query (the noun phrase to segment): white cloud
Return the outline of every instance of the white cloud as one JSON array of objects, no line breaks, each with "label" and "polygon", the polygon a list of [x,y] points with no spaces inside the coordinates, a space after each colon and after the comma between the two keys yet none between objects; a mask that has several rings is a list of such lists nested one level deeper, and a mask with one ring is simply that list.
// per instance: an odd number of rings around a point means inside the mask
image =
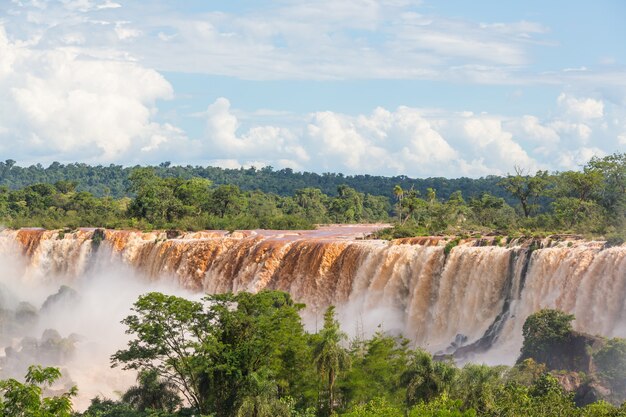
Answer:
[{"label": "white cloud", "polygon": [[204,143],[207,154],[214,158],[229,160],[241,158],[253,158],[257,155],[272,155],[272,159],[281,159],[281,155],[293,161],[292,166],[309,159],[307,152],[298,142],[296,137],[289,129],[272,126],[254,126],[240,134],[240,122],[230,109],[230,102],[225,98],[219,98],[209,106],[206,112],[206,139]]},{"label": "white cloud", "polygon": [[[484,24],[419,13],[429,10],[416,1],[386,0],[356,0],[276,1],[269,7],[252,7],[236,12],[202,12],[185,14],[166,2],[148,1],[121,5],[112,1],[80,0],[62,0],[62,3],[44,3],[45,11],[26,3],[14,5],[15,29],[25,37],[33,33],[44,33],[49,45],[56,46],[69,39],[90,55],[97,49],[108,49],[113,41],[124,40],[125,51],[132,56],[141,57],[143,64],[163,71],[198,72],[252,79],[339,79],[362,78],[434,79],[465,77],[476,82],[510,82],[508,76],[517,66],[529,63],[529,37],[541,36],[547,31],[540,24],[531,22]],[[477,68],[488,68],[492,74],[507,73],[498,77],[475,77]],[[74,42],[76,33],[84,34],[80,44]],[[28,19],[30,24],[19,24],[20,19]],[[117,22],[133,21],[132,27]],[[155,11],[147,14],[146,9]]]},{"label": "white cloud", "polygon": [[126,40],[138,37],[143,33],[139,30],[128,26],[130,22],[116,22],[115,27],[115,31],[117,35],[120,40]]},{"label": "white cloud", "polygon": [[544,145],[549,144],[554,144],[559,143],[560,137],[557,131],[552,127],[543,125],[537,116],[525,115],[519,120],[518,124],[524,136],[528,138]]},{"label": "white cloud", "polygon": [[567,115],[575,118],[579,120],[589,120],[602,118],[604,114],[604,104],[601,100],[597,100],[592,98],[577,98],[562,92],[558,97],[557,102]]},{"label": "white cloud", "polygon": [[[228,100],[221,98],[211,105],[205,115],[207,122],[207,137],[204,142],[203,154],[217,157],[210,162],[230,167],[241,165],[289,167],[320,172],[335,171],[354,174],[363,173],[393,175],[428,176],[473,176],[508,172],[515,164],[534,169],[540,166],[513,138],[512,134],[504,130],[500,118],[466,113],[459,119],[458,115],[436,112],[437,116],[427,116],[423,110],[401,106],[394,111],[378,108],[368,115],[363,114],[354,116],[329,111],[312,113],[304,126],[285,127],[252,125],[244,128],[232,109]],[[452,139],[461,146],[453,146]]]},{"label": "white cloud", "polygon": [[499,118],[492,116],[481,116],[467,120],[464,124],[464,130],[467,136],[472,142],[476,149],[476,154],[486,159],[493,159],[490,163],[491,166],[495,165],[499,167],[504,167],[508,170],[515,166],[519,166],[534,170],[538,168],[537,162],[533,160],[521,146],[520,144],[513,140],[513,134],[503,129],[502,122]]},{"label": "white cloud", "polygon": [[557,159],[557,165],[560,170],[578,170],[594,156],[601,157],[605,156],[607,153],[596,147],[583,147],[578,149],[561,152]]},{"label": "white cloud", "polygon": [[[172,87],[159,73],[136,64],[127,62],[86,59],[66,49],[41,50],[22,46],[7,39],[4,29],[0,25],[0,54],[3,58],[0,65],[0,125],[4,128],[0,135],[0,149],[4,153],[33,159],[40,155],[45,159],[107,161],[138,160],[146,153],[157,152],[171,140],[184,140],[184,136],[180,129],[154,121],[157,100],[170,98],[173,94]],[[79,7],[78,3],[71,6]]]}]

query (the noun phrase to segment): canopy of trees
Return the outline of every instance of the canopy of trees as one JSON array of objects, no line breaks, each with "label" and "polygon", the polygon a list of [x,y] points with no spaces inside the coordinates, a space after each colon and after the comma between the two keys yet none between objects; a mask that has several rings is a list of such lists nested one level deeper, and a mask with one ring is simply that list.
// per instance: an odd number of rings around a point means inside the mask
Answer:
[{"label": "canopy of trees", "polygon": [[[603,401],[589,403],[564,390],[559,381],[562,371],[556,372],[530,358],[520,360],[514,367],[467,364],[459,369],[449,358],[435,358],[421,348],[411,348],[406,339],[379,331],[368,339],[356,338],[349,341],[338,325],[333,306],[325,312],[323,328],[314,333],[305,331],[299,313],[303,306],[294,302],[288,294],[276,291],[264,291],[257,294],[248,293],[209,295],[198,301],[157,293],[144,294],[135,303],[131,314],[123,320],[130,338],[127,346],[112,355],[112,365],[139,371],[136,384],[118,399],[93,398],[90,408],[74,417],[214,416],[219,417],[320,417],[335,416],[358,417],[451,416],[461,417],[484,416],[575,416],[625,416],[626,410]],[[58,369],[32,367],[23,383],[14,380],[0,381],[0,415],[23,416],[70,416],[72,396],[76,394],[76,388],[56,396],[45,396],[43,390],[60,376]],[[553,310],[545,310],[530,316],[524,327],[524,350],[558,341],[570,333],[572,316]],[[595,355],[600,371],[587,377],[589,381],[619,390],[626,378],[626,341],[612,338]]]},{"label": "canopy of trees", "polygon": [[[601,400],[592,402],[564,390],[558,379],[567,374],[530,359],[521,357],[514,367],[468,364],[459,368],[447,357],[435,357],[420,348],[412,348],[404,337],[388,335],[382,329],[368,339],[360,337],[349,340],[339,326],[332,306],[326,311],[322,328],[315,333],[305,332],[299,313],[303,306],[294,302],[288,294],[276,291],[264,291],[257,294],[248,293],[209,295],[198,301],[157,293],[144,294],[135,303],[131,314],[123,320],[130,338],[128,345],[112,355],[113,365],[138,371],[137,383],[117,399],[94,398],[86,411],[72,414],[71,407],[76,388],[51,394],[45,390],[60,377],[59,369],[31,367],[24,383],[13,379],[0,381],[0,416],[67,417],[164,417],[200,416],[231,417],[326,417],[330,416],[363,417],[447,416],[462,417],[484,416],[607,417],[626,415],[626,404],[620,407]],[[599,384],[623,397],[623,385],[626,378],[626,340],[612,338],[593,354],[599,371],[586,376],[587,384]],[[524,351],[556,343],[571,333],[572,316],[553,310],[543,310],[529,317],[524,326]]]},{"label": "canopy of trees", "polygon": [[[518,167],[511,176],[472,180],[412,180],[400,176],[393,185],[384,177],[346,177],[339,175],[296,174],[288,170],[222,170],[210,168],[161,166],[128,168],[54,164],[47,168],[19,168],[11,160],[0,164],[0,182],[8,183],[11,187],[0,187],[0,222],[11,227],[34,227],[61,228],[92,227],[195,230],[204,229],[307,229],[321,223],[395,222],[394,228],[381,233],[379,237],[392,238],[434,234],[455,235],[489,233],[512,235],[574,233],[604,237],[612,243],[622,243],[626,237],[626,154],[616,154],[601,158],[593,158],[579,171],[549,173],[543,170],[531,176]],[[118,180],[123,192],[100,192],[91,185],[106,183],[109,178]],[[53,182],[33,183],[18,189],[10,188],[18,184],[31,183],[34,178]],[[310,179],[332,178],[330,192],[328,182],[316,183]],[[211,180],[207,172],[224,174]],[[369,187],[371,181],[382,186]],[[93,189],[97,194],[80,190]],[[230,177],[232,183],[221,183]],[[66,179],[76,177],[82,182]]]}]

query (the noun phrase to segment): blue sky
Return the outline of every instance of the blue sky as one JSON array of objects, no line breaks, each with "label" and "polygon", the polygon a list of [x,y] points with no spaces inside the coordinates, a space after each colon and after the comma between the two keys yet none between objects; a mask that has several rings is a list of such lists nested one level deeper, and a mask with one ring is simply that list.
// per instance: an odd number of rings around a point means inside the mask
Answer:
[{"label": "blue sky", "polygon": [[297,170],[391,175],[473,177],[510,172],[514,168],[558,170],[577,169],[590,158],[626,150],[626,31],[626,3],[621,1],[480,1],[376,0],[248,1],[2,0],[0,11],[0,153],[23,164],[59,162],[142,164],[170,161],[183,164],[290,167]]}]

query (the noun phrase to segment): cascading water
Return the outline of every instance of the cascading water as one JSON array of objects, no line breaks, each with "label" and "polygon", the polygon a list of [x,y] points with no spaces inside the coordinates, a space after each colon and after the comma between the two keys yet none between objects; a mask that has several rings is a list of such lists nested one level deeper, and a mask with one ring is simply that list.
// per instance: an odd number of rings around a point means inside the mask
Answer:
[{"label": "cascading water", "polygon": [[575,329],[607,336],[626,336],[626,246],[606,248],[604,243],[579,240],[514,241],[502,247],[487,239],[462,241],[448,253],[444,248],[448,240],[438,237],[405,239],[389,242],[359,239],[373,229],[364,226],[326,228],[308,232],[209,232],[187,233],[174,237],[164,232],[104,231],[102,240],[92,240],[93,230],[82,230],[64,234],[56,231],[26,230],[0,232],[0,255],[22,265],[12,270],[12,281],[34,284],[80,286],[85,279],[113,265],[126,266],[125,274],[138,276],[115,281],[119,294],[124,294],[132,281],[145,291],[157,283],[169,282],[194,293],[275,289],[287,291],[297,300],[307,304],[305,319],[312,327],[328,305],[336,305],[345,330],[352,334],[363,333],[367,336],[381,326],[385,331],[402,333],[415,344],[434,352],[454,353],[459,357],[495,363],[511,363],[517,357],[522,340],[521,329],[525,318],[534,311],[548,306],[576,314]]}]

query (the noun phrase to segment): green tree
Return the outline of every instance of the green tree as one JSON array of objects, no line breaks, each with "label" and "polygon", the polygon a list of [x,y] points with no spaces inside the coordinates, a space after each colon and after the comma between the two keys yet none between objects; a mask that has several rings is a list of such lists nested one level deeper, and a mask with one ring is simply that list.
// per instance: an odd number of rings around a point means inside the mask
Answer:
[{"label": "green tree", "polygon": [[563,342],[570,336],[573,329],[571,323],[574,319],[574,316],[558,310],[548,309],[543,309],[529,316],[524,323],[522,331],[524,339],[518,363],[528,358],[532,358],[538,362],[545,363],[548,355],[550,351],[555,345]]},{"label": "green tree", "polygon": [[291,417],[291,411],[287,403],[279,399],[276,384],[269,375],[264,375],[263,373],[253,372],[247,378],[245,391],[240,400],[240,403],[236,413],[237,417]]},{"label": "green tree", "polygon": [[396,199],[396,211],[399,217],[398,221],[402,223],[402,202],[404,195],[404,191],[402,187],[400,185],[396,184],[393,189],[393,193]]},{"label": "green tree", "polygon": [[315,343],[313,354],[314,362],[325,386],[327,401],[323,408],[325,415],[331,415],[335,406],[335,386],[338,376],[350,367],[350,358],[348,352],[342,345],[342,341],[346,339],[346,335],[340,329],[339,323],[335,318],[335,311],[333,305],[326,310],[324,317],[324,325],[318,336],[319,336]]},{"label": "green tree", "polygon": [[288,294],[274,291],[263,291],[257,294],[246,293],[207,295],[201,303],[154,292],[140,297],[133,307],[133,313],[122,322],[128,326],[127,332],[133,336],[126,349],[118,351],[112,358],[114,365],[123,364],[124,368],[151,371],[173,383],[195,410],[203,414],[214,413],[219,417],[233,417],[242,406],[246,410],[255,409],[262,401],[279,406],[276,401],[283,396],[305,396],[307,391],[307,382],[301,379],[309,376],[305,369],[310,360],[299,313],[302,306],[294,303]]},{"label": "green tree", "polygon": [[471,409],[463,410],[461,401],[451,399],[445,392],[442,395],[429,402],[421,402],[410,410],[408,414],[409,417],[474,417],[477,415],[475,410]]},{"label": "green tree", "polygon": [[428,352],[419,349],[410,353],[408,365],[406,370],[401,376],[401,384],[406,387],[406,391],[405,402],[407,407],[411,407],[417,404],[421,401],[428,402],[440,395],[444,393],[448,393],[453,383],[457,376],[457,370],[452,363],[446,362],[434,361],[432,357]]},{"label": "green tree", "polygon": [[242,212],[246,206],[246,201],[244,196],[239,187],[232,185],[221,185],[214,189],[210,198],[209,208],[212,213],[220,217],[230,216],[234,216]]},{"label": "green tree", "polygon": [[156,175],[153,169],[147,168],[138,168],[133,170],[129,177],[130,185],[128,189],[135,195],[128,209],[130,216],[146,220],[157,227],[162,227],[165,223],[170,222],[182,214],[183,207],[180,201],[175,196],[172,188],[168,187],[165,181]]},{"label": "green tree", "polygon": [[117,351],[112,357],[113,366],[123,365],[123,369],[132,369],[151,373],[167,379],[193,407],[202,412],[208,411],[208,407],[203,396],[200,374],[205,365],[203,352],[208,341],[213,339],[204,314],[202,303],[191,301],[178,297],[153,292],[140,297],[135,303],[132,309],[133,313],[121,322],[127,326],[126,333],[135,336],[128,343],[127,349]]},{"label": "green tree", "polygon": [[375,397],[367,403],[356,405],[347,412],[340,415],[343,417],[404,417],[404,413],[403,410],[391,404],[383,398]]},{"label": "green tree", "polygon": [[0,381],[0,416],[23,417],[70,417],[72,413],[72,403],[71,398],[76,395],[77,391],[76,387],[72,387],[69,391],[57,396],[43,396],[43,389],[50,386],[62,376],[58,368],[43,368],[39,366],[31,366],[28,370],[24,383],[11,379]]},{"label": "green tree", "polygon": [[626,391],[626,339],[614,338],[608,341],[599,351],[593,354],[594,362],[601,376],[610,382],[611,386],[617,391],[622,392]]},{"label": "green tree", "polygon": [[193,178],[181,182],[174,190],[175,195],[181,202],[186,207],[195,214],[199,214],[206,211],[209,207],[209,199],[211,192],[212,181],[202,178]]},{"label": "green tree", "polygon": [[539,197],[543,196],[549,184],[549,177],[547,171],[539,171],[533,176],[525,174],[524,170],[515,166],[515,175],[509,175],[498,184],[509,192],[512,196],[516,198],[520,203],[524,216],[529,217],[537,208],[537,202]]},{"label": "green tree", "polygon": [[409,343],[407,339],[388,336],[379,331],[375,333],[373,337],[368,340],[356,343],[352,350],[352,366],[341,387],[342,391],[347,403],[365,403],[373,398],[380,397],[392,403],[402,403],[404,394],[399,378],[406,369],[407,363],[407,347]]},{"label": "green tree", "polygon": [[177,386],[173,383],[160,377],[156,371],[153,369],[140,372],[137,377],[138,384],[129,388],[122,396],[122,401],[131,405],[135,409],[139,411],[152,410],[162,410],[170,413],[180,406],[181,401],[178,395]]},{"label": "green tree", "polygon": [[472,221],[476,224],[487,227],[494,227],[500,229],[507,229],[515,225],[517,219],[514,209],[508,205],[504,199],[496,197],[489,193],[482,193],[479,197],[469,199],[469,205],[472,216]]},{"label": "green tree", "polygon": [[322,193],[320,189],[314,188],[304,188],[296,191],[293,198],[296,203],[302,210],[304,216],[312,221],[312,222],[319,223],[326,221],[327,215],[327,211],[328,197]]},{"label": "green tree", "polygon": [[486,365],[470,364],[466,364],[460,372],[458,378],[455,382],[454,387],[455,398],[461,399],[464,409],[474,409],[481,415],[490,413],[495,410],[495,398],[497,394],[497,389],[502,380],[503,374],[507,367],[491,367]]},{"label": "green tree", "polygon": [[333,221],[343,223],[357,222],[361,220],[363,215],[363,194],[358,192],[354,189],[344,184],[337,187],[338,196],[330,200],[328,213]]}]

